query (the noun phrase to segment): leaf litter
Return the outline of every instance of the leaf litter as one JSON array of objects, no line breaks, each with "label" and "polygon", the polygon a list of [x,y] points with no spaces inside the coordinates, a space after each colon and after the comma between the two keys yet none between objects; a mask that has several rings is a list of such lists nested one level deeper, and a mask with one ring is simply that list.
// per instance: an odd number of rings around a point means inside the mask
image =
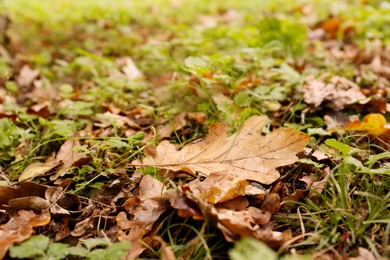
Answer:
[{"label": "leaf litter", "polygon": [[[272,217],[280,211],[291,212],[287,201],[318,200],[335,172],[329,166],[341,158],[331,158],[321,145],[317,148],[306,147],[310,139],[332,135],[349,133],[362,136],[359,141],[371,139],[382,148],[387,149],[389,141],[386,116],[390,106],[387,94],[389,87],[389,45],[375,37],[366,41],[363,48],[351,41],[360,28],[340,14],[311,25],[307,36],[310,44],[306,50],[334,63],[323,75],[303,56],[283,64],[261,56],[261,66],[245,71],[245,58],[238,58],[240,64],[214,64],[222,61],[213,56],[210,60],[213,68],[202,65],[188,74],[169,71],[156,76],[143,55],[150,52],[162,68],[165,64],[155,41],[161,38],[165,45],[175,33],[152,34],[148,29],[139,36],[143,43],[151,43],[137,54],[138,43],[134,45],[136,55],[117,56],[115,48],[110,50],[94,36],[77,32],[78,37],[92,37],[100,46],[94,53],[72,55],[54,61],[61,82],[69,83],[70,88],[48,87],[54,79],[46,69],[23,57],[14,57],[8,53],[6,44],[0,46],[8,55],[1,55],[12,63],[11,83],[16,83],[20,89],[14,96],[0,97],[0,117],[21,125],[20,113],[7,109],[9,101],[17,106],[26,106],[26,116],[44,125],[57,136],[67,139],[64,143],[52,142],[42,158],[25,153],[30,141],[14,144],[17,158],[26,158],[27,166],[18,171],[19,183],[11,183],[3,173],[7,168],[0,168],[2,176],[10,186],[0,186],[1,231],[10,236],[8,224],[17,223],[26,234],[3,244],[4,255],[10,246],[28,238],[34,232],[52,235],[53,241],[62,241],[73,245],[82,243],[90,237],[100,237],[109,242],[127,241],[132,243],[132,249],[127,250],[127,260],[139,257],[147,249],[160,247],[162,257],[174,260],[176,251],[159,235],[166,217],[174,211],[181,217],[208,221],[219,229],[227,241],[234,242],[243,237],[252,237],[282,251],[293,241],[300,241],[299,228],[277,223]],[[187,143],[186,136],[194,124],[207,125],[217,117],[226,121],[246,118],[251,114],[265,113],[272,117],[272,127],[296,120],[294,113],[308,106],[302,113],[302,118],[307,112],[320,117],[307,117],[307,124],[296,128],[310,127],[309,136],[290,128],[279,128],[266,134],[267,117],[251,116],[233,135],[227,135],[229,127],[221,123],[211,125],[205,139]],[[194,100],[189,101],[192,112],[178,110],[168,115],[157,110],[166,111],[161,100],[146,100],[161,97],[152,97],[142,86],[150,83],[164,93],[164,85],[189,83]],[[218,16],[200,16],[198,29],[212,32],[222,24],[242,23],[241,14],[230,8],[218,10]],[[380,176],[372,176],[373,170],[386,171],[388,156],[387,152],[368,156],[359,154],[362,164],[352,157],[357,172],[365,170],[377,183],[384,183]],[[303,5],[298,8],[309,22],[318,21],[316,9],[309,5]],[[279,79],[268,71],[276,71],[287,65],[296,75],[296,81],[282,75]],[[75,128],[52,124],[53,117],[83,122]],[[191,41],[180,46],[180,38],[172,46],[179,57],[193,55],[194,51],[180,53]],[[290,93],[279,90],[291,85],[299,95],[291,99],[279,96]],[[12,33],[10,46],[18,52],[23,49],[16,34]],[[372,258],[373,254],[364,248],[358,247],[359,258]],[[114,62],[100,59],[103,48],[114,56]],[[100,20],[96,23],[106,30],[113,26],[112,21]],[[210,98],[211,108],[195,101],[197,97]],[[340,247],[333,249],[334,256],[350,254]],[[343,234],[341,245],[351,244],[346,230]],[[135,142],[129,141],[141,131],[146,137]],[[254,26],[250,34],[238,33],[240,42],[257,30]],[[234,78],[231,73],[232,65],[244,78]],[[88,197],[83,197],[79,191],[88,186]],[[31,220],[44,215],[45,220],[38,224]],[[100,140],[107,140],[115,135],[116,139],[99,146]],[[266,106],[278,96],[277,107]],[[264,86],[274,89],[272,94],[263,93]],[[164,140],[155,147],[149,143],[160,139]],[[179,22],[170,18],[166,21],[170,26]],[[321,40],[324,50],[314,48]],[[256,36],[248,46],[257,46]],[[0,85],[4,87],[7,80],[0,78]],[[4,146],[6,138],[1,136],[0,145]],[[170,143],[175,137],[181,146]],[[348,62],[353,64],[353,71],[348,71]],[[66,112],[56,116],[56,108]],[[211,90],[209,95],[203,89],[204,85]],[[285,21],[274,19],[279,23],[283,27]],[[47,133],[42,132],[42,139],[48,138]],[[246,97],[245,102],[239,102],[239,97]],[[174,94],[182,98],[181,90]],[[328,126],[328,131],[323,130],[321,126]],[[306,233],[302,224],[302,237]],[[285,176],[292,177],[286,183]],[[190,57],[194,62],[200,58]],[[125,164],[133,159],[132,165]],[[62,54],[50,53],[57,57]]]}]

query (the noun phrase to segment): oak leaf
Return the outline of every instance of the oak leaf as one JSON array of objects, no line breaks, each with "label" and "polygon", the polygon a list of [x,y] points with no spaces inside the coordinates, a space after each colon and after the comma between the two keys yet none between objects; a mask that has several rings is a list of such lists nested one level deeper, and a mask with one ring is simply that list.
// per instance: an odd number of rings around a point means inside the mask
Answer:
[{"label": "oak leaf", "polygon": [[310,140],[309,136],[294,129],[278,129],[264,136],[260,133],[268,120],[266,116],[251,116],[237,132],[230,136],[227,133],[228,127],[220,123],[216,123],[210,126],[208,134],[204,140],[188,144],[182,150],[177,150],[176,146],[168,141],[163,141],[157,146],[155,155],[150,156],[146,156],[140,166],[152,166],[173,171],[183,171],[192,174],[200,173],[207,176],[214,172],[223,172],[227,174],[237,175],[242,179],[254,180],[264,184],[270,184],[279,178],[280,174],[275,168],[293,163],[298,159],[295,154],[303,150]]}]

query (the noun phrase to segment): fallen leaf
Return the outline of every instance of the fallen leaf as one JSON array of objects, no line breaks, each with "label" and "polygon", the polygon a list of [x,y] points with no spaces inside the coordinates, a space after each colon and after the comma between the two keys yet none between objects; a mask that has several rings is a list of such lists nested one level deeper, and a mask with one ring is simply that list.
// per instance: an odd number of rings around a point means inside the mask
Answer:
[{"label": "fallen leaf", "polygon": [[33,105],[28,108],[27,113],[29,114],[36,115],[40,117],[46,118],[50,116],[53,112],[51,106],[51,104],[48,100],[41,102]]},{"label": "fallen leaf", "polygon": [[75,227],[73,231],[71,231],[71,235],[75,237],[79,237],[83,235],[85,233],[91,228],[93,227],[93,224],[91,222],[91,218],[87,218],[83,220],[77,223],[76,223]]},{"label": "fallen leaf", "polygon": [[8,204],[9,200],[18,198],[34,196],[44,198],[46,187],[42,185],[36,183],[30,182],[22,182],[19,187],[15,188],[6,186],[0,186],[0,209],[8,208]]},{"label": "fallen leaf", "polygon": [[385,117],[381,114],[369,114],[364,117],[362,121],[352,121],[348,122],[346,129],[346,130],[353,131],[365,132],[374,137],[390,131],[390,127],[387,127],[387,122]]},{"label": "fallen leaf", "polygon": [[204,220],[204,217],[194,202],[184,195],[180,193],[180,194],[175,191],[170,191],[169,195],[168,196],[172,207],[178,210],[178,214],[179,216],[184,218],[193,217],[193,219],[198,220]]},{"label": "fallen leaf", "polygon": [[41,163],[33,163],[26,167],[19,177],[18,181],[20,182],[28,180],[31,180],[36,177],[42,176],[54,171],[54,170],[62,165],[62,162],[56,161],[49,161],[51,162]]},{"label": "fallen leaf", "polygon": [[316,79],[312,76],[310,76],[305,79],[305,84],[303,89],[304,93],[304,101],[309,104],[313,105],[315,107],[319,107],[323,102],[327,102],[328,106],[335,110],[339,110],[343,109],[346,105],[350,105],[356,103],[362,104],[366,104],[370,99],[368,98],[361,92],[359,87],[354,83],[343,77],[337,76],[332,77],[329,83],[325,83],[323,79]]},{"label": "fallen leaf", "polygon": [[260,209],[266,212],[270,212],[272,215],[277,213],[279,211],[280,205],[280,196],[276,193],[271,193],[266,195],[264,200],[262,204]]},{"label": "fallen leaf", "polygon": [[194,196],[198,197],[203,200],[209,203],[214,204],[223,202],[234,199],[245,194],[246,188],[248,186],[248,182],[244,179],[240,178],[236,175],[228,175],[223,172],[212,172],[203,182],[197,179],[189,183],[188,185]]},{"label": "fallen leaf", "polygon": [[175,260],[176,258],[171,246],[168,246],[166,242],[159,236],[154,236],[153,239],[158,241],[161,245],[160,251],[161,253],[161,260]]},{"label": "fallen leaf", "polygon": [[217,226],[222,232],[226,240],[232,243],[242,237],[253,237],[262,241],[275,248],[280,246],[289,239],[291,238],[291,234],[289,235],[273,231],[270,226],[259,226],[267,223],[271,217],[271,213],[263,211],[254,207],[249,207],[245,210],[240,211],[236,211],[211,207],[209,214],[218,220]]},{"label": "fallen leaf", "polygon": [[123,71],[127,77],[130,82],[136,79],[140,78],[144,77],[143,76],[142,72],[138,69],[134,62],[130,57],[126,57],[125,59],[124,57],[125,62],[125,66],[123,67]]},{"label": "fallen leaf", "polygon": [[217,207],[223,208],[231,210],[238,211],[245,210],[249,205],[249,204],[248,200],[243,197],[237,197],[237,198],[227,201],[217,204]]},{"label": "fallen leaf", "polygon": [[330,177],[330,169],[331,168],[327,167],[323,170],[323,173],[320,180],[319,180],[318,176],[303,176],[300,180],[306,183],[311,192],[308,194],[309,198],[313,198],[318,197],[319,194],[321,194]]},{"label": "fallen leaf", "polygon": [[40,71],[31,69],[28,65],[24,65],[21,70],[18,77],[17,78],[17,82],[20,87],[26,87],[30,86],[33,82],[39,75],[39,72]]},{"label": "fallen leaf", "polygon": [[214,124],[209,128],[209,132],[205,139],[200,141],[188,144],[182,150],[178,151],[175,146],[167,141],[163,141],[158,145],[154,156],[146,156],[140,166],[151,166],[176,171],[183,171],[194,175],[199,172],[208,177],[212,172],[223,172],[228,175],[236,175],[243,179],[253,180],[266,184],[270,184],[279,178],[280,175],[276,168],[282,166],[291,164],[297,160],[296,153],[302,150],[308,144],[310,137],[294,129],[278,129],[263,137],[261,131],[267,120],[266,116],[251,116],[243,125],[241,129],[229,137],[227,134],[228,126],[218,123]]},{"label": "fallen leaf", "polygon": [[75,148],[81,146],[80,141],[76,139],[72,139],[74,140],[67,140],[61,147],[56,157],[56,161],[58,162],[62,162],[63,164],[58,170],[56,174],[52,175],[50,178],[52,181],[57,179],[58,177],[63,175],[73,167],[78,166],[80,166],[86,163],[89,159],[89,157],[83,153],[75,151]]},{"label": "fallen leaf", "polygon": [[390,126],[387,122],[385,117],[381,114],[369,114],[364,117],[362,121],[349,121],[345,129],[350,131],[354,131],[366,133],[371,137],[373,137],[375,142],[379,144],[382,147],[388,150],[390,149]]},{"label": "fallen leaf", "polygon": [[50,221],[50,216],[49,212],[47,212],[37,215],[29,211],[21,210],[17,213],[19,215],[12,218],[5,224],[0,226],[0,259],[3,259],[9,247],[16,243],[21,242],[27,239],[32,235],[34,226],[35,227],[47,225]]},{"label": "fallen leaf", "polygon": [[98,114],[97,117],[97,122],[101,122],[99,123],[95,123],[94,125],[99,127],[104,128],[114,125],[118,127],[124,127],[126,126],[132,128],[140,129],[141,127],[136,123],[128,117],[120,115],[115,114],[110,112],[106,112],[103,114]]},{"label": "fallen leaf", "polygon": [[19,210],[21,209],[26,210],[31,210],[35,212],[41,212],[48,209],[50,206],[50,202],[45,199],[42,198],[37,196],[27,196],[29,197],[24,197],[12,199],[8,201],[8,205],[13,208]]},{"label": "fallen leaf", "polygon": [[207,117],[205,113],[201,112],[190,112],[188,113],[187,114],[187,119],[191,121],[195,121],[198,124],[202,124],[206,121]]},{"label": "fallen leaf", "polygon": [[[350,260],[372,260],[379,259],[375,257],[373,253],[369,251],[369,250],[362,247],[359,247],[358,250],[359,255],[356,257],[351,257],[347,259]],[[384,257],[383,259],[385,259]]]},{"label": "fallen leaf", "polygon": [[338,17],[332,17],[322,22],[319,26],[319,28],[323,29],[332,39],[336,39],[340,28],[342,23],[343,23],[343,19],[342,19]]},{"label": "fallen leaf", "polygon": [[161,138],[167,138],[171,136],[171,134],[184,128],[187,124],[187,122],[185,118],[186,117],[186,113],[182,113],[178,115],[173,119],[173,122],[169,122],[163,125],[161,125],[157,128],[157,132]]},{"label": "fallen leaf", "polygon": [[145,248],[143,244],[139,244],[152,229],[153,225],[167,208],[168,197],[164,195],[166,190],[165,186],[160,182],[149,175],[145,175],[142,179],[139,185],[139,195],[137,200],[130,198],[130,202],[127,202],[126,208],[132,217],[131,219],[127,219],[127,214],[124,212],[120,212],[117,216],[116,220],[118,225],[125,230],[130,230],[128,231],[123,231],[118,234],[118,239],[121,241],[129,241],[133,246],[128,252],[127,259],[133,259],[139,256]]},{"label": "fallen leaf", "polygon": [[58,213],[65,214],[69,214],[68,210],[78,210],[80,203],[78,196],[73,194],[65,193],[61,187],[51,187],[31,182],[22,182],[19,187],[14,187],[0,186],[0,208],[8,209],[9,207],[16,209],[32,210],[36,212],[40,212],[47,209],[51,206],[50,211],[54,214]]}]

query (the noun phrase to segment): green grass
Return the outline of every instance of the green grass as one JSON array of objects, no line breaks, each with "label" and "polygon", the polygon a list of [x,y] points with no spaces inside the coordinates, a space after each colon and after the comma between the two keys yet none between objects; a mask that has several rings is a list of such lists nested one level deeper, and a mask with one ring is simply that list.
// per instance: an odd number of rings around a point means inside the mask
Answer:
[{"label": "green grass", "polygon": [[[158,128],[168,122],[173,126],[176,116],[183,112],[203,112],[208,118],[202,126],[190,121],[185,129],[174,130],[169,140],[182,146],[205,135],[208,126],[217,121],[226,122],[234,132],[250,115],[267,114],[271,120],[270,129],[281,126],[293,127],[305,132],[327,126],[323,118],[328,109],[323,107],[307,112],[310,106],[304,102],[300,91],[308,74],[319,77],[327,73],[327,78],[338,75],[354,80],[360,77],[359,87],[382,85],[389,89],[389,80],[380,79],[375,73],[362,74],[355,60],[336,60],[329,56],[324,41],[309,42],[307,33],[321,22],[333,16],[342,18],[343,22],[335,40],[341,44],[363,49],[370,40],[378,39],[384,47],[390,43],[390,8],[385,1],[234,1],[162,1],[74,1],[3,0],[0,4],[0,14],[8,15],[11,21],[8,31],[0,37],[0,42],[12,56],[12,62],[0,55],[0,113],[5,117],[0,119],[0,171],[4,186],[7,181],[16,183],[21,172],[31,163],[44,161],[58,151],[66,140],[77,138],[83,143],[79,150],[93,158],[85,166],[72,168],[65,176],[73,179],[74,183],[68,191],[88,198],[103,186],[124,175],[132,175],[135,169],[128,164],[135,159],[141,159],[149,145],[159,143]],[[323,191],[312,198],[305,198],[300,201],[284,201],[282,209],[273,219],[280,230],[291,228],[293,234],[301,238],[290,242],[277,252],[280,256],[294,252],[315,255],[328,254],[333,257],[357,256],[359,246],[370,250],[375,257],[390,257],[389,239],[390,227],[389,209],[390,205],[388,155],[376,142],[365,137],[327,132],[328,136],[311,135],[313,148],[318,140],[318,148],[333,153],[332,159],[324,162],[313,160],[297,164],[297,169],[303,170],[290,178],[286,188],[291,193],[304,186],[298,179],[298,174],[321,175],[326,167],[330,167],[330,176]],[[179,218],[174,211],[162,217],[159,236],[170,246],[178,259],[185,256],[195,259],[228,257],[228,249],[235,245],[226,242],[211,223]],[[32,93],[33,89],[19,85],[17,76],[25,63],[39,71],[40,91]],[[144,76],[130,81],[123,72],[122,57],[131,57]],[[120,115],[133,120],[141,126],[132,132],[118,119],[106,114],[111,109],[119,109]],[[160,246],[149,246],[143,257],[160,258]],[[300,11],[308,3],[314,10],[307,15]],[[343,35],[343,29],[353,26],[353,36]],[[344,109],[343,113],[349,116],[357,114],[354,109]],[[359,115],[371,113],[366,107],[360,106]],[[42,111],[31,109],[47,101]],[[144,169],[145,173],[157,175],[154,169]],[[289,167],[281,169],[282,174],[289,172]],[[46,178],[36,180],[47,184]],[[176,184],[183,180],[173,180]]]}]

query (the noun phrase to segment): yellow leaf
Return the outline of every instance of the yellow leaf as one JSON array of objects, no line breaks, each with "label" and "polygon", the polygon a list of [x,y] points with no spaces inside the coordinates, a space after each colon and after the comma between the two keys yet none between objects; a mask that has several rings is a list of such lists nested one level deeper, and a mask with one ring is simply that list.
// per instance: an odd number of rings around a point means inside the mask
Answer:
[{"label": "yellow leaf", "polygon": [[347,130],[365,132],[373,136],[377,136],[380,135],[388,130],[388,129],[385,128],[386,122],[386,118],[381,114],[369,114],[364,117],[362,121],[354,122],[349,122],[347,126]]}]

